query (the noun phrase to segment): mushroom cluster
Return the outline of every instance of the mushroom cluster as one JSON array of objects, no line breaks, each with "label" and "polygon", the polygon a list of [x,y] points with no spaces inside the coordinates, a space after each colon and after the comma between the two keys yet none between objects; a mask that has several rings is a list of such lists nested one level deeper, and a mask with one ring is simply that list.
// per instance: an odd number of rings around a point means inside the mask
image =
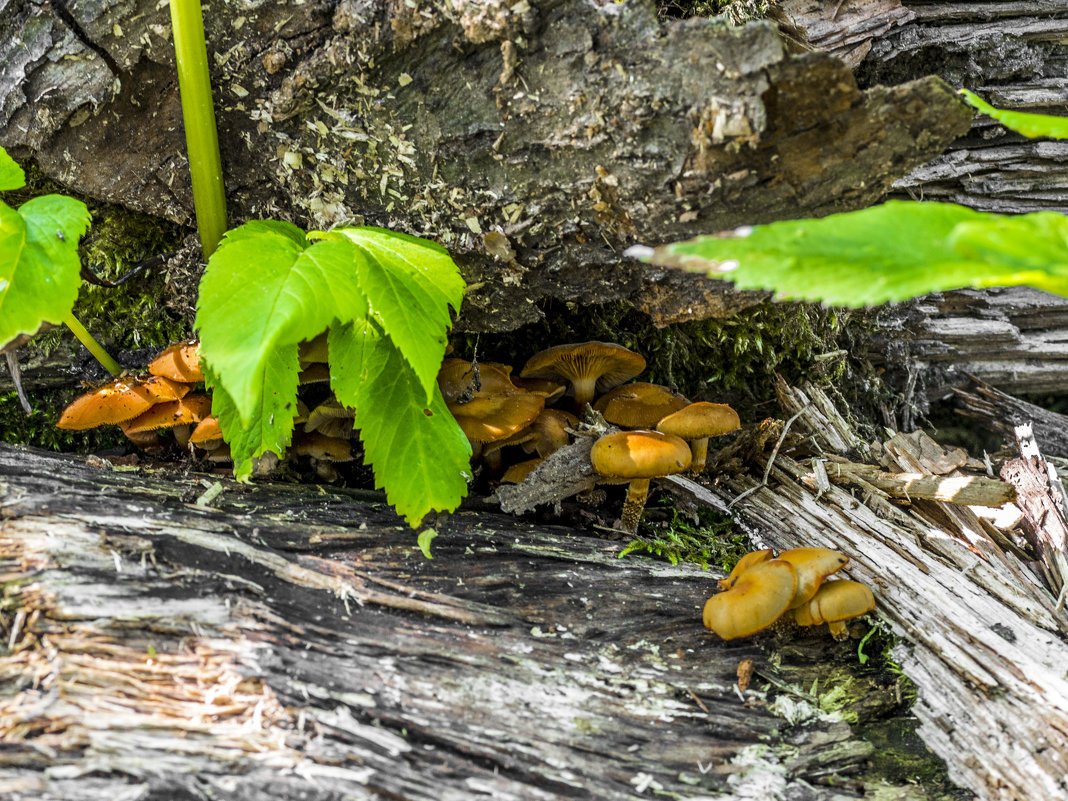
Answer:
[{"label": "mushroom cluster", "polygon": [[[705,469],[708,438],[738,430],[740,423],[737,413],[725,404],[690,401],[666,387],[645,382],[624,383],[641,373],[646,365],[644,357],[617,344],[595,341],[551,347],[532,356],[515,377],[510,365],[446,359],[439,374],[439,385],[449,408],[471,442],[476,457],[503,482],[521,482],[544,458],[569,442],[568,434],[579,421],[572,412],[548,407],[569,395],[574,397],[573,412],[582,414],[589,403],[607,422],[626,430],[609,434],[597,441],[590,456],[595,471],[608,483],[628,483],[627,499],[617,527],[631,535],[636,531],[651,479],[689,470],[695,476]],[[503,454],[516,445],[529,455],[537,453],[537,458],[505,462]]]},{"label": "mushroom cluster", "polygon": [[775,559],[770,549],[755,551],[745,555],[737,564],[729,576],[718,583],[722,592],[707,600],[703,613],[704,625],[725,640],[751,635],[766,628],[784,616],[789,616],[800,626],[826,624],[835,640],[847,637],[845,621],[872,611],[876,605],[871,589],[851,580],[827,579],[846,565],[848,557],[831,549],[812,547],[784,551]]},{"label": "mushroom cluster", "polygon": [[[150,452],[160,451],[166,442],[162,434],[169,430],[180,447],[195,446],[206,459],[218,463],[231,463],[231,454],[216,417],[211,416],[211,395],[196,386],[204,381],[200,367],[199,343],[194,340],[169,346],[148,364],[146,375],[126,374],[75,399],[62,413],[57,427],[78,430],[111,424],[119,425],[127,437],[138,446]],[[330,392],[326,332],[312,340],[301,344],[299,352],[301,371],[299,375],[300,389],[293,441],[286,455],[310,457],[320,473],[334,478],[332,463],[353,461],[350,441],[354,434],[354,411],[342,406]]]},{"label": "mushroom cluster", "polygon": [[127,437],[139,447],[151,450],[161,446],[160,431],[169,429],[178,443],[183,446],[201,436],[212,425],[210,396],[195,389],[204,380],[200,369],[198,343],[191,341],[172,345],[159,354],[148,366],[145,375],[123,375],[75,399],[61,414],[57,427],[70,430],[83,430],[105,425],[119,425]]}]

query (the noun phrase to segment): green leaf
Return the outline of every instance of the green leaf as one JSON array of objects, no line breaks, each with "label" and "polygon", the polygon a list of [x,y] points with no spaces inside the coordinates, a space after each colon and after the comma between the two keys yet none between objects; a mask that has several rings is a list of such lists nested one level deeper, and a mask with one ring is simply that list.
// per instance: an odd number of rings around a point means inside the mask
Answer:
[{"label": "green leaf", "polygon": [[344,241],[322,241],[309,246],[304,234],[291,224],[273,221],[254,221],[228,232],[210,260],[201,283],[196,324],[200,330],[202,355],[236,405],[242,423],[249,425],[263,389],[271,384],[266,378],[267,362],[279,347],[295,346],[301,339],[310,339],[326,329],[335,319],[347,320],[365,317],[368,307],[356,281],[353,247]]},{"label": "green leaf", "polygon": [[225,440],[229,444],[234,464],[235,477],[240,481],[247,481],[252,472],[253,460],[269,451],[281,456],[291,442],[297,410],[296,401],[299,366],[296,344],[272,352],[266,362],[260,398],[247,422],[242,421],[235,402],[211,367],[205,368],[205,381],[212,394],[212,413],[218,418]]},{"label": "green leaf", "polygon": [[417,543],[426,559],[430,560],[434,559],[431,553],[431,542],[438,536],[438,532],[432,528],[427,528],[420,532],[417,537]]},{"label": "green leaf", "polygon": [[60,323],[70,314],[80,286],[80,261],[77,249],[78,242],[89,226],[90,216],[86,205],[72,198],[58,195],[46,195],[29,201],[16,210],[0,202],[0,346],[21,334],[35,332],[43,322]]},{"label": "green leaf", "polygon": [[375,227],[336,228],[328,236],[343,237],[354,245],[361,257],[358,261],[359,283],[368,300],[372,314],[414,370],[424,391],[424,403],[431,399],[446,344],[446,333],[451,324],[449,306],[458,311],[463,297],[464,283],[455,264],[445,249],[431,241]]},{"label": "green leaf", "polygon": [[385,489],[388,500],[413,528],[431,511],[452,511],[466,495],[471,453],[470,444],[449,412],[435,382],[432,399],[427,404],[417,376],[392,342],[374,323],[331,329],[329,341],[333,390],[340,403],[356,408],[356,422],[367,461],[374,469],[376,487]]},{"label": "green leaf", "polygon": [[0,147],[0,191],[12,190],[26,186],[25,174],[21,167],[12,159],[2,147]]},{"label": "green leaf", "polygon": [[1046,137],[1058,139],[1068,139],[1068,117],[1054,116],[1004,110],[992,106],[967,89],[962,89],[958,92],[963,96],[966,102],[981,112],[995,119],[1011,130],[1031,138]]},{"label": "green leaf", "polygon": [[880,206],[816,220],[782,221],[655,248],[649,261],[726,278],[741,289],[772,289],[778,297],[818,301],[856,307],[903,300],[930,292],[970,286],[979,287],[1027,284],[1068,296],[1068,220],[1058,213],[1044,212],[1013,217],[978,212],[955,204],[891,201]]}]

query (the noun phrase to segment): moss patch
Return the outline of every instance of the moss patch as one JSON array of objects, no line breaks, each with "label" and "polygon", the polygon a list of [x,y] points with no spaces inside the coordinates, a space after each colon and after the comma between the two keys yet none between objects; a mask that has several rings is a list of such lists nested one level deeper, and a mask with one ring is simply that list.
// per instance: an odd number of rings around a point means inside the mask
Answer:
[{"label": "moss patch", "polygon": [[630,541],[620,553],[621,557],[634,553],[646,553],[665,559],[674,564],[685,561],[697,563],[706,569],[710,563],[727,570],[750,549],[747,536],[736,531],[730,518],[710,509],[702,508],[696,511],[697,521],[692,521],[680,515],[671,498],[661,498],[657,505],[646,509],[639,526],[638,537]]}]

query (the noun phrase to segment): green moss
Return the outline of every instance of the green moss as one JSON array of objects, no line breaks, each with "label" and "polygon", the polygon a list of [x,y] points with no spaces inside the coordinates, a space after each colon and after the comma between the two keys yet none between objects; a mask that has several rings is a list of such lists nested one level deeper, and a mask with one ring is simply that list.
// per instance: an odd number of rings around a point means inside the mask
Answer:
[{"label": "green moss", "polygon": [[[51,193],[67,194],[85,202],[92,216],[91,228],[79,247],[83,263],[104,279],[114,280],[142,261],[178,247],[184,230],[180,225],[82,196],[52,181],[33,163],[23,164],[27,178],[27,186],[5,194],[5,202],[16,206],[34,197]],[[169,313],[161,300],[164,287],[164,276],[158,270],[140,275],[118,288],[96,287],[84,282],[73,312],[95,337],[109,350],[154,346],[160,347],[188,336],[190,332],[180,318]],[[47,354],[72,338],[66,328],[58,328],[36,338],[31,345]]]},{"label": "green moss", "polygon": [[[647,509],[641,521],[637,538],[630,541],[620,553],[620,557],[636,552],[649,553],[665,559],[674,564],[681,562],[695,562],[706,569],[710,562],[726,569],[727,564],[733,565],[749,549],[747,536],[736,531],[730,518],[710,509],[697,510],[698,521],[694,523],[680,516],[671,498],[661,498],[657,507]],[[658,520],[664,515],[659,512],[667,512],[669,519]]]}]

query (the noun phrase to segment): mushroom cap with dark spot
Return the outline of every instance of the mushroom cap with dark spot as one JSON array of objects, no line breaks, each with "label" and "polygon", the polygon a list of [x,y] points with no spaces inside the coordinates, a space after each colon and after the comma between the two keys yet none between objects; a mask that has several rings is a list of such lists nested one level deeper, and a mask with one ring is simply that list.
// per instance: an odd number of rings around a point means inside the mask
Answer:
[{"label": "mushroom cap with dark spot", "polygon": [[675,435],[687,440],[701,439],[724,434],[737,430],[740,426],[740,420],[736,411],[728,405],[708,402],[695,402],[663,417],[655,426],[657,430]]},{"label": "mushroom cap with dark spot", "polygon": [[646,361],[643,356],[617,344],[593,341],[583,343],[559,345],[537,353],[528,360],[519,375],[524,378],[564,379],[573,383],[577,380],[596,380],[597,392],[603,392],[636,376],[645,369]]},{"label": "mushroom cap with dark spot", "polygon": [[731,588],[742,574],[757,564],[767,561],[773,558],[773,554],[772,549],[763,549],[750,552],[744,555],[736,564],[727,577],[718,581],[718,584],[721,590],[726,590]]},{"label": "mushroom cap with dark spot", "polygon": [[150,374],[183,383],[195,384],[204,380],[200,365],[199,350],[199,342],[195,340],[170,345],[150,362],[147,369]]},{"label": "mushroom cap with dark spot", "polygon": [[486,443],[509,437],[530,425],[544,408],[544,397],[529,393],[505,395],[477,395],[468,402],[461,404],[448,404],[449,410],[471,443]]},{"label": "mushroom cap with dark spot", "polygon": [[[665,417],[686,407],[690,403],[687,399],[663,386],[646,382],[633,382],[615,388],[605,394],[593,404],[593,408],[602,413],[606,421],[629,428],[653,429]],[[669,431],[664,433],[676,434]]]},{"label": "mushroom cap with dark spot", "polygon": [[594,470],[599,474],[608,478],[627,480],[661,477],[681,472],[688,468],[692,459],[689,445],[680,438],[653,431],[637,430],[616,432],[602,437],[592,446],[590,457]]},{"label": "mushroom cap with dark spot", "polygon": [[497,394],[501,395],[520,394],[526,392],[513,384],[507,372],[491,364],[480,363],[478,367],[478,386],[474,385],[476,373],[472,362],[456,358],[449,358],[444,360],[437,376],[438,385],[447,404],[454,404],[463,396],[473,397],[477,395]]}]

